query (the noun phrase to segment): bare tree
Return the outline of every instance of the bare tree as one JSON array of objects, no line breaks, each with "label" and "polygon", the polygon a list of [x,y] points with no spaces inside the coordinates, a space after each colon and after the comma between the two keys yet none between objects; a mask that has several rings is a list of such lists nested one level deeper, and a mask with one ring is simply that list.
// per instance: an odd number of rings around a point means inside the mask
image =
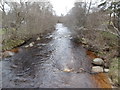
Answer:
[{"label": "bare tree", "polygon": [[50,32],[50,31],[55,29],[53,29],[55,22],[56,22],[54,18],[52,6],[50,2],[25,2],[22,0],[21,0],[17,2],[7,2],[8,5],[10,9],[7,13],[5,17],[6,20],[3,21],[5,21],[8,28],[7,31],[4,36],[5,36],[6,39],[12,38],[14,39],[15,37],[23,39],[26,38],[28,38],[37,34],[48,32]]}]

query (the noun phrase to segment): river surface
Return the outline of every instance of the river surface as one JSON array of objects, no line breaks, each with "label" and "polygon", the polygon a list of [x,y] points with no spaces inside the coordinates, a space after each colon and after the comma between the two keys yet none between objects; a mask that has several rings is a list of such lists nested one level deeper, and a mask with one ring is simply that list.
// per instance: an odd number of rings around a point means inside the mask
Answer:
[{"label": "river surface", "polygon": [[[51,34],[46,36],[47,39],[51,38],[51,40],[47,42],[34,41],[35,43],[33,47],[29,48],[24,48],[24,46],[22,47],[22,51],[18,53],[14,56],[6,59],[1,62],[2,64],[2,84],[3,88],[97,88],[101,86],[94,80],[93,75],[92,75],[88,72],[91,72],[91,67],[92,67],[90,58],[86,55],[86,51],[82,46],[78,45],[77,45],[70,40],[72,39],[71,34],[72,34],[69,29],[62,24],[58,23],[60,24],[56,24],[56,30]],[[98,83],[99,81],[99,80],[97,81]]]}]

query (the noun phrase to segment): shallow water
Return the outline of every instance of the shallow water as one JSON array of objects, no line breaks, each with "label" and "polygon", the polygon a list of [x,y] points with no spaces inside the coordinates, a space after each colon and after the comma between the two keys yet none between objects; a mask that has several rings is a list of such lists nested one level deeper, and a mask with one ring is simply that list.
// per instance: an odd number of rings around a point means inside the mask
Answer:
[{"label": "shallow water", "polygon": [[[101,79],[102,75],[99,75],[98,78],[96,75],[92,75],[89,73],[91,70],[91,60],[88,59],[91,59],[87,56],[86,51],[82,46],[78,46],[74,44],[71,40],[71,33],[69,29],[62,24],[58,23],[60,24],[56,24],[56,30],[50,35],[50,39],[52,36],[52,40],[49,42],[35,42],[35,43],[34,47],[26,49],[23,48],[22,52],[20,52],[11,58],[7,59],[9,60],[4,60],[2,63],[3,68],[2,69],[2,78],[3,78],[2,82],[3,88],[7,88],[5,87],[12,88],[92,88],[103,87],[101,83],[105,84],[97,79]],[[106,87],[110,88],[109,84],[107,83],[105,87],[104,85],[104,89]],[[11,67],[12,65],[16,65],[18,67]],[[108,78],[104,76],[103,74],[104,78]],[[47,38],[49,37],[48,35]]]}]

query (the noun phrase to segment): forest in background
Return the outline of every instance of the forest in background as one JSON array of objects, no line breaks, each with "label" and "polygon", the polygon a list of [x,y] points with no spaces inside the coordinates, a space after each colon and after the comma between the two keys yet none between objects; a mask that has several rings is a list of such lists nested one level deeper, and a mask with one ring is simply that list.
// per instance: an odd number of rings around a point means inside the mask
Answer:
[{"label": "forest in background", "polygon": [[[55,13],[53,10],[53,7],[49,1],[43,2],[24,2],[21,0],[18,1],[20,2],[6,2],[4,1],[0,3],[1,4],[0,6],[2,14],[2,26],[0,30],[0,31],[2,35],[2,39],[1,43],[5,44],[4,45],[2,49],[4,50],[8,50],[13,48],[14,47],[23,43],[30,38],[36,35],[37,34],[41,34],[41,35],[45,33],[52,32],[50,31],[54,30],[54,26],[56,22],[56,18]],[[10,9],[6,11],[5,6],[7,5],[9,8]]]}]

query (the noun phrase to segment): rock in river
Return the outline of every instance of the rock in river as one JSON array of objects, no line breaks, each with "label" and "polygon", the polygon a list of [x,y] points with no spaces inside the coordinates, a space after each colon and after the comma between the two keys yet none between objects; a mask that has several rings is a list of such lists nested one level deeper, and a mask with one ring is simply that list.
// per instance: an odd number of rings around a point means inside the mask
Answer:
[{"label": "rock in river", "polygon": [[2,53],[2,57],[7,58],[5,57],[10,57],[14,55],[15,55],[15,53],[11,51],[6,51]]},{"label": "rock in river", "polygon": [[107,73],[109,72],[109,69],[104,69],[104,72]]},{"label": "rock in river", "polygon": [[92,63],[96,65],[103,65],[104,63],[104,61],[100,58],[95,58]]},{"label": "rock in river", "polygon": [[17,65],[11,65],[11,68],[17,68]]},{"label": "rock in river", "polygon": [[40,40],[40,37],[39,37],[35,40]]},{"label": "rock in river", "polygon": [[100,73],[98,72],[103,72],[103,67],[98,66],[94,66],[93,68],[92,66],[92,72],[95,72]]},{"label": "rock in river", "polygon": [[32,42],[28,45],[31,47],[33,47],[34,43],[35,42]]},{"label": "rock in river", "polygon": [[62,71],[67,72],[72,72],[72,69],[66,68]]}]

